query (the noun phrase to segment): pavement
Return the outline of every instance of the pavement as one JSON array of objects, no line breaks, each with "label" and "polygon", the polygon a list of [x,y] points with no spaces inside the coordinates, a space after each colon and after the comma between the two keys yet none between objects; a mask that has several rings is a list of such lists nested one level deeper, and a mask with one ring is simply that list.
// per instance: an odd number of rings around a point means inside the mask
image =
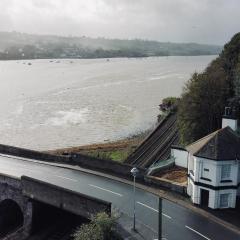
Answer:
[{"label": "pavement", "polygon": [[149,187],[137,184],[136,195],[136,216],[137,222],[136,226],[137,232],[132,232],[133,198],[133,189],[130,181],[111,176],[107,174],[99,173],[77,167],[59,164],[48,164],[37,161],[31,161],[15,157],[0,155],[0,174],[5,174],[20,178],[23,175],[51,183],[52,184],[91,196],[107,201],[112,202],[113,210],[120,215],[119,223],[126,235],[125,239],[157,239],[158,223],[158,206],[159,196],[163,197],[162,226],[162,230],[163,234],[162,239],[181,240],[201,240],[205,239],[210,240],[240,240],[240,233],[239,229],[221,220],[204,210],[196,207],[192,205],[178,195],[157,189],[153,189]]}]

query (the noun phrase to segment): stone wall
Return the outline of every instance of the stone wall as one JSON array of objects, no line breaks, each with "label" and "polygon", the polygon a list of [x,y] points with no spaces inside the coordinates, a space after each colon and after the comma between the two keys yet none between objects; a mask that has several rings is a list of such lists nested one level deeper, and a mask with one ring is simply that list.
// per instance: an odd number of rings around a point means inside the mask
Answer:
[{"label": "stone wall", "polygon": [[[132,176],[130,172],[133,167],[132,165],[122,163],[114,161],[104,159],[100,159],[87,156],[79,154],[74,154],[71,156],[71,160],[72,164],[98,171],[105,172],[112,175],[123,177],[128,179],[132,179]],[[146,169],[138,168],[140,172],[139,173],[138,180],[142,180],[143,182],[143,177],[145,174]]]},{"label": "stone wall", "polygon": [[0,144],[0,153],[26,158],[37,160],[54,162],[59,163],[68,163],[69,161],[69,157],[67,156],[62,156],[54,155],[37,151],[27,149],[16,147],[5,145]]},{"label": "stone wall", "polygon": [[0,202],[1,202],[8,199],[12,200],[17,203],[21,210],[23,214],[24,218],[24,222],[22,228],[18,230],[18,233],[14,232],[16,233],[11,234],[11,238],[9,238],[10,236],[6,237],[5,239],[13,240],[16,239],[20,240],[24,239],[29,235],[31,230],[32,216],[32,203],[28,201],[28,198],[23,196],[22,193],[22,187],[21,182],[19,179],[15,179],[7,176],[1,176],[0,174]]},{"label": "stone wall", "polygon": [[5,200],[9,200],[13,201],[18,205],[21,210],[23,214],[23,226],[19,227],[15,232],[8,235],[4,240],[22,240],[27,238],[31,234],[33,214],[33,208],[32,199],[51,205],[83,217],[90,219],[99,212],[106,211],[110,216],[111,212],[111,203],[101,200],[79,193],[60,187],[44,182],[38,180],[23,176],[21,179],[13,178],[9,176],[0,175],[0,203]]},{"label": "stone wall", "polygon": [[101,200],[79,193],[53,185],[49,183],[27,177],[23,176],[22,178],[23,194],[28,197],[37,201],[48,204],[86,218],[90,220],[95,215],[100,212],[106,212],[111,214],[111,203]]}]

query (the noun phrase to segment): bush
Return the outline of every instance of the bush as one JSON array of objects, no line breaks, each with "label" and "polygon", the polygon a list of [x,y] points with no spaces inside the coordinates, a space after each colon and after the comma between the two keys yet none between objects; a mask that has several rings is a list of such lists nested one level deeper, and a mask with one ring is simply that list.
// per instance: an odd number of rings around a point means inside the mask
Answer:
[{"label": "bush", "polygon": [[74,239],[75,240],[112,240],[110,239],[120,240],[121,238],[116,233],[115,228],[116,222],[116,218],[108,216],[107,214],[103,212],[104,213],[98,213],[92,220],[89,224],[84,224],[79,228],[76,231],[73,235]]}]

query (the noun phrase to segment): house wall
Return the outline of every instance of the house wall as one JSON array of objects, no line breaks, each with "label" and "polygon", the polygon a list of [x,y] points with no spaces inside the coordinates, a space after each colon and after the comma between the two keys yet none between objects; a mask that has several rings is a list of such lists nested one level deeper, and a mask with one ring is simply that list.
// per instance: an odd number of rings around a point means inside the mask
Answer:
[{"label": "house wall", "polygon": [[205,187],[199,186],[194,185],[190,179],[190,185],[194,186],[193,187],[193,191],[191,197],[192,202],[196,204],[201,204],[201,189],[204,189],[209,191],[209,198],[208,207],[213,209],[217,209],[221,208],[220,203],[220,195],[223,194],[230,194],[228,205],[228,208],[235,208],[236,202],[236,196],[237,190],[233,189],[229,189],[221,190],[216,191]]},{"label": "house wall", "polygon": [[183,149],[171,148],[171,156],[173,156],[175,160],[175,165],[180,167],[187,168],[188,160],[188,153],[187,151]]},{"label": "house wall", "polygon": [[[240,160],[221,161],[217,161],[196,157],[189,154],[188,173],[189,177],[188,180],[188,185],[187,192],[190,197],[195,204],[201,204],[201,189],[205,189],[209,191],[209,202],[208,206],[213,209],[220,208],[220,194],[229,194],[229,200],[228,207],[234,208],[236,203],[236,196],[239,195],[240,197],[240,188],[237,189],[236,187],[240,181],[240,170],[239,172],[240,166]],[[230,176],[227,181],[222,181],[221,170],[223,165],[228,164],[231,166]],[[221,189],[224,187],[229,187],[229,189]]]},{"label": "house wall", "polygon": [[[214,186],[230,186],[237,185],[239,182],[239,161],[237,160],[219,161],[209,160],[204,158],[194,157],[193,156],[194,165],[194,169],[193,171],[194,175],[193,177],[194,181],[203,183],[208,184]],[[231,166],[230,176],[227,182],[222,181],[221,170],[223,165],[227,165],[226,164]]]}]

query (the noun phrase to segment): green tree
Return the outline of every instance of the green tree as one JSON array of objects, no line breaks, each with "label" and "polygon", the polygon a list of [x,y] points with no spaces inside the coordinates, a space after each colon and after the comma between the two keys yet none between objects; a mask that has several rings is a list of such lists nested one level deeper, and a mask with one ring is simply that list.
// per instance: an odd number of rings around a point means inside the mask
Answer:
[{"label": "green tree", "polygon": [[186,85],[183,92],[180,102],[178,110],[178,120],[180,136],[180,142],[185,145],[192,142],[221,127],[221,119],[224,109],[227,104],[227,100],[229,95],[229,84],[227,80],[227,76],[220,60],[216,59],[203,73],[194,73],[191,78]]},{"label": "green tree", "polygon": [[[225,45],[223,50],[219,57],[210,64],[203,73],[194,73],[191,78],[187,83],[183,91],[178,109],[178,121],[181,144],[185,145],[194,141],[204,136],[217,129],[221,128],[221,121],[225,106],[231,106],[238,110],[240,109],[240,33],[237,33],[229,43]],[[238,111],[238,116],[240,119],[240,111]]]}]

